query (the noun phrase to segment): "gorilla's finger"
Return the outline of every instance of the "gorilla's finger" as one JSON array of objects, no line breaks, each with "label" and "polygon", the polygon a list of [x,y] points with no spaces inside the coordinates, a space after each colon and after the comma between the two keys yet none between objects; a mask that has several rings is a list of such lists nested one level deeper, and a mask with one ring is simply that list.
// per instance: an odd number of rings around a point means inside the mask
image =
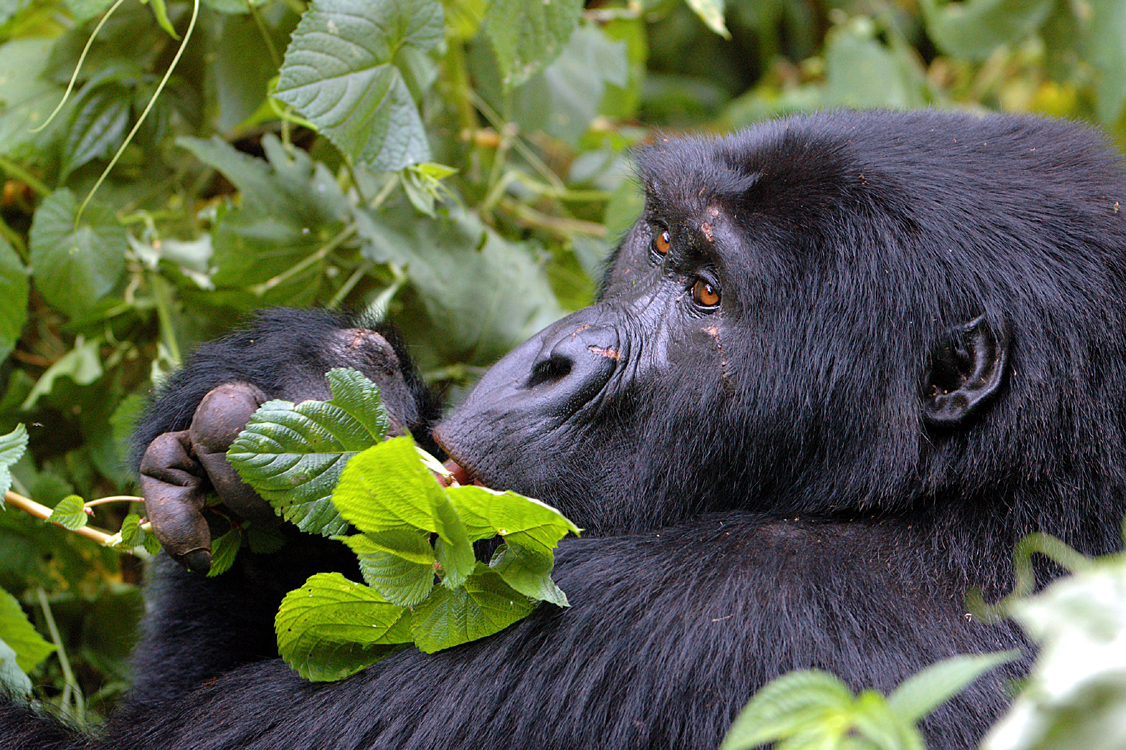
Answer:
[{"label": "gorilla's finger", "polygon": [[194,415],[189,431],[193,452],[206,472],[214,489],[226,506],[241,517],[254,523],[267,524],[277,523],[277,518],[272,509],[250,486],[243,482],[226,458],[226,452],[256,410],[267,398],[262,390],[248,383],[227,383],[214,388],[203,398]]},{"label": "gorilla's finger", "polygon": [[140,483],[145,501],[146,513],[158,540],[171,557],[189,569],[198,572],[209,571],[211,563],[211,535],[207,524],[201,513],[204,502],[204,481],[202,467],[190,456],[190,439],[187,431],[160,434],[147,448],[140,464]]}]

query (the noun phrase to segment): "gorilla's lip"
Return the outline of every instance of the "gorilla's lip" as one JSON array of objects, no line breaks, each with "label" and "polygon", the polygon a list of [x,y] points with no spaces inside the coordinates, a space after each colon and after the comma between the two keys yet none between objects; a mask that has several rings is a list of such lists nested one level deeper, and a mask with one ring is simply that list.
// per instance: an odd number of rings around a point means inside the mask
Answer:
[{"label": "gorilla's lip", "polygon": [[455,483],[461,486],[475,485],[483,487],[487,486],[475,476],[472,467],[467,466],[461,459],[435,436],[432,436],[438,444],[447,454],[450,458],[443,464],[449,473],[449,477],[437,475],[438,480],[445,488]]}]

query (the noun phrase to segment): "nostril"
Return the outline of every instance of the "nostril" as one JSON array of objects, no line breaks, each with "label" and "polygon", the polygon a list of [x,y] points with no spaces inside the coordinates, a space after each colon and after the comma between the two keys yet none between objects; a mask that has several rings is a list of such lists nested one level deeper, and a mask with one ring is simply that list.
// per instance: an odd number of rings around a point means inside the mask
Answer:
[{"label": "nostril", "polygon": [[535,363],[526,384],[528,388],[533,388],[541,384],[558,381],[570,374],[573,364],[571,358],[557,354],[552,355]]}]

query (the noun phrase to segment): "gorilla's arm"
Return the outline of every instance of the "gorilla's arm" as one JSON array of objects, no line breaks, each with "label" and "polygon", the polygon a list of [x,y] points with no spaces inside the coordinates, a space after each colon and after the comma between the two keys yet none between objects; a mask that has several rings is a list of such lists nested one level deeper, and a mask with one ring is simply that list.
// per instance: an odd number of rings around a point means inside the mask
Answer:
[{"label": "gorilla's arm", "polygon": [[[148,516],[166,549],[186,563],[194,552],[209,549],[210,539],[199,510],[206,494],[225,482],[219,493],[226,501],[238,493],[243,517],[263,502],[247,488],[230,487],[239,481],[222,454],[259,403],[271,397],[299,401],[331,397],[324,374],[334,367],[355,367],[379,385],[395,431],[410,432],[424,445],[430,445],[431,422],[438,417],[439,403],[424,387],[399,340],[390,329],[375,331],[360,327],[349,317],[320,310],[266,310],[250,325],[226,337],[202,346],[156,396],[134,434],[134,466],[139,465]],[[247,662],[277,656],[273,619],[282,597],[317,571],[338,570],[359,580],[353,555],[337,543],[297,532],[292,526],[281,527],[288,544],[275,554],[259,555],[242,550],[232,570],[212,579],[189,571],[162,555],[150,569],[147,595],[150,604],[134,659],[134,701],[144,705],[174,700],[203,681]]]},{"label": "gorilla's arm", "polygon": [[[920,557],[918,540],[905,528],[769,520],[753,514],[728,513],[641,535],[565,540],[558,550],[555,578],[574,605],[567,610],[542,604],[532,616],[495,636],[428,657],[411,647],[341,683],[306,683],[278,659],[249,664],[209,682],[174,703],[114,723],[109,736],[115,747],[208,750],[223,748],[454,748],[714,748],[743,702],[766,681],[793,668],[817,667],[849,676],[855,687],[872,686],[887,690],[922,665],[959,653],[1008,648],[1023,641],[1009,624],[986,628],[965,616],[962,588],[928,582],[916,573],[937,563]],[[972,747],[1004,704],[1005,671],[996,671],[981,680],[927,723],[929,748]]]}]

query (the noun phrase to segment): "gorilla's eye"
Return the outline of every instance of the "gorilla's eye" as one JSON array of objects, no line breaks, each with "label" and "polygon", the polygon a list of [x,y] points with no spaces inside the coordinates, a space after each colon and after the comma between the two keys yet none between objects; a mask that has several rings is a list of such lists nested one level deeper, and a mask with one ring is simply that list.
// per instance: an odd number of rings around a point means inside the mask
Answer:
[{"label": "gorilla's eye", "polygon": [[666,229],[657,234],[654,238],[653,244],[656,251],[663,256],[668,254],[671,246],[671,235]]},{"label": "gorilla's eye", "polygon": [[721,297],[718,289],[708,282],[702,279],[697,279],[693,286],[692,291],[694,301],[701,307],[714,307],[719,304]]}]

